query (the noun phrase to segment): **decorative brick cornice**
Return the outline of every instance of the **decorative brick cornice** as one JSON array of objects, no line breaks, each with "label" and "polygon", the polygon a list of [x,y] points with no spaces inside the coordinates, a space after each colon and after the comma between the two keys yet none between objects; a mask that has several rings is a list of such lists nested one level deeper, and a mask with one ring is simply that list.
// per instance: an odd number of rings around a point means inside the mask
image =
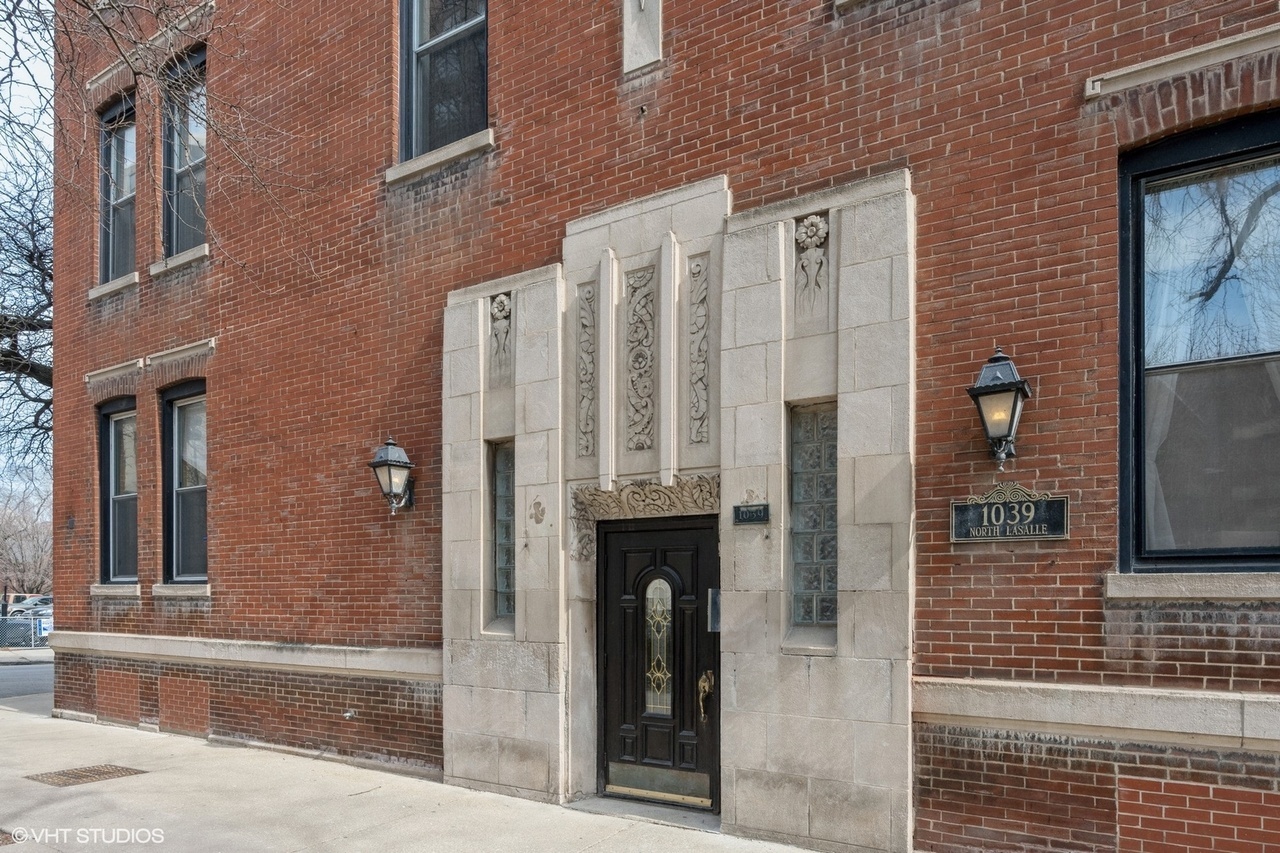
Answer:
[{"label": "decorative brick cornice", "polygon": [[142,359],[136,359],[124,363],[86,374],[85,379],[88,394],[92,402],[96,405],[117,397],[136,395],[139,379],[142,373],[143,363]]},{"label": "decorative brick cornice", "polygon": [[1157,80],[1137,78],[1131,87],[1113,91],[1108,89],[1088,102],[1085,108],[1086,114],[1108,113],[1114,122],[1117,141],[1121,148],[1135,147],[1184,130],[1280,104],[1280,47],[1244,56],[1235,57],[1202,67],[1189,69],[1171,67],[1171,75]]},{"label": "decorative brick cornice", "polygon": [[186,380],[206,377],[207,364],[215,349],[215,338],[206,340],[151,355],[146,358],[146,367],[156,388],[162,388]]}]

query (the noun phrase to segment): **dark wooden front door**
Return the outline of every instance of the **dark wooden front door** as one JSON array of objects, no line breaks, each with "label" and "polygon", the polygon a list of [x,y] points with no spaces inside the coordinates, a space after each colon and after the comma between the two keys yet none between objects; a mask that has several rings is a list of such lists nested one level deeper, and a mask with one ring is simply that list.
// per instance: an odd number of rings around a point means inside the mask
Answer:
[{"label": "dark wooden front door", "polygon": [[718,521],[715,516],[601,523],[598,534],[600,667],[602,732],[602,784],[604,792],[716,810],[719,802],[719,637],[709,619],[710,590],[719,590]]}]

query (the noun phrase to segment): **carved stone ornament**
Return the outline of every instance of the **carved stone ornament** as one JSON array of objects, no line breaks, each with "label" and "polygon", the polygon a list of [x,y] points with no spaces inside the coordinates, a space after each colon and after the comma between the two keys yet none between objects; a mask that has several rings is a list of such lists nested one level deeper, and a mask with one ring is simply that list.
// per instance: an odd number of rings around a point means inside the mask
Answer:
[{"label": "carved stone ornament", "polygon": [[587,283],[579,288],[579,320],[577,358],[577,457],[589,457],[595,455],[596,439],[596,356],[597,346],[596,289],[594,283]]},{"label": "carved stone ornament", "polygon": [[642,451],[652,449],[655,443],[655,366],[654,362],[655,312],[654,267],[649,267],[626,273],[627,311],[626,364],[627,374],[627,426],[626,449],[630,451]]},{"label": "carved stone ornament", "polygon": [[571,558],[581,560],[593,559],[596,551],[596,521],[601,520],[716,514],[720,509],[720,474],[700,474],[687,477],[676,477],[671,486],[664,486],[655,481],[637,481],[620,484],[618,489],[607,491],[588,485],[571,488],[571,525],[572,533]]},{"label": "carved stone ornament", "polygon": [[689,259],[690,293],[689,326],[689,439],[691,443],[707,443],[709,436],[709,298],[708,275],[709,259],[707,255],[700,255]]},{"label": "carved stone ornament", "polygon": [[510,293],[503,293],[493,296],[490,306],[490,371],[491,379],[495,385],[509,383],[513,374],[513,355],[512,322],[513,305]]},{"label": "carved stone ornament", "polygon": [[829,230],[826,217],[816,214],[807,217],[796,225],[796,240],[798,247],[795,275],[795,305],[798,316],[808,317],[820,312],[825,313],[827,305],[828,276],[826,250],[826,240]]}]

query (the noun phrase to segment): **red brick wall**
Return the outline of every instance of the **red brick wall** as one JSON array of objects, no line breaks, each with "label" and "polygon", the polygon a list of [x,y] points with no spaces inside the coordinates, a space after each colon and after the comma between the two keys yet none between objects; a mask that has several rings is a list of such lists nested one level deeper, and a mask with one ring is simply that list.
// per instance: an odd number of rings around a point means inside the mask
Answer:
[{"label": "red brick wall", "polygon": [[1110,740],[917,723],[914,730],[915,763],[916,849],[936,853],[1000,853],[1004,851],[1074,851],[1081,853],[1199,853],[1218,851],[1264,853],[1280,844],[1280,758],[1276,754],[1206,748],[1163,746]]},{"label": "red brick wall", "polygon": [[1119,792],[1120,816],[1119,849],[1125,853],[1207,853],[1221,851],[1233,853],[1278,853],[1280,849],[1280,795],[1273,792],[1143,778],[1121,778]]},{"label": "red brick wall", "polygon": [[100,718],[117,722],[139,723],[140,713],[139,677],[134,673],[107,669],[97,672],[94,708]]},{"label": "red brick wall", "polygon": [[[1087,76],[1280,22],[1280,9],[1266,1],[1128,3],[1115,0],[867,2],[838,17],[827,0],[668,3],[664,62],[657,71],[621,80],[618,4],[580,1],[491,4],[489,102],[496,151],[388,190],[381,176],[396,161],[397,29],[393,3],[298,8],[233,1],[219,4],[209,55],[209,90],[224,110],[241,109],[245,140],[213,139],[209,154],[211,259],[186,273],[152,281],[145,268],[158,257],[158,111],[140,106],[139,288],[86,306],[85,293],[96,280],[95,130],[78,128],[73,86],[59,91],[64,133],[58,167],[55,553],[60,629],[427,647],[440,643],[439,431],[441,307],[449,290],[556,261],[567,220],[723,172],[740,210],[895,168],[910,168],[917,206],[917,670],[918,674],[1146,684],[1181,683],[1177,672],[1135,670],[1120,633],[1108,633],[1099,580],[1116,565],[1118,366],[1116,160],[1119,148],[1212,118],[1196,101],[1202,80],[1088,106],[1080,95]],[[208,362],[211,601],[206,605],[163,604],[150,595],[161,566],[157,377],[145,373],[138,390],[140,603],[92,604],[86,589],[98,576],[96,436],[84,373],[216,335],[217,351]],[[950,545],[947,536],[948,501],[988,491],[997,478],[965,389],[998,342],[1036,389],[1006,478],[1071,498],[1071,539],[1034,545]],[[279,705],[265,706],[266,684],[248,676],[226,684],[209,677],[211,728],[250,735],[262,724],[289,742],[339,737],[311,713],[322,685],[292,681]],[[390,520],[364,463],[390,433],[417,463],[418,508]],[[1274,104],[1267,63],[1222,74],[1223,115]],[[1198,678],[1247,682],[1253,663],[1224,644]],[[84,700],[87,673],[59,679],[58,702]]]},{"label": "red brick wall", "polygon": [[163,730],[203,736],[209,733],[209,683],[201,678],[161,675],[158,678],[158,725]]},{"label": "red brick wall", "polygon": [[[139,288],[88,307],[83,294],[96,280],[93,133],[67,123],[63,149],[90,153],[59,160],[57,557],[60,623],[68,628],[408,646],[439,642],[439,320],[445,291],[556,260],[566,220],[717,173],[728,173],[739,210],[902,165],[911,168],[918,205],[919,670],[926,673],[1096,680],[1106,671],[1098,577],[1115,565],[1117,362],[1115,164],[1119,141],[1138,138],[1128,101],[1086,107],[1080,92],[1087,75],[1280,21],[1274,5],[1238,0],[1204,9],[1181,3],[1035,2],[1007,6],[956,2],[868,3],[837,17],[828,2],[718,4],[704,0],[667,9],[666,62],[655,72],[621,81],[618,9],[612,4],[496,3],[491,15],[490,107],[497,151],[388,191],[382,172],[396,161],[397,25],[389,6],[345,8],[303,16],[282,8],[228,4],[209,48],[209,84],[217,109],[242,110],[250,140],[214,140],[209,153],[212,259],[191,272],[152,281],[145,268],[158,255],[157,112],[140,105]],[[210,570],[216,593],[208,609],[176,609],[150,599],[161,566],[158,409],[150,373],[139,387],[141,605],[131,610],[91,606],[85,590],[98,573],[94,428],[83,373],[216,335],[219,347],[209,362]],[[1005,476],[1072,498],[1072,540],[1035,546],[952,546],[946,540],[948,500],[988,489],[996,477],[963,389],[998,341],[1036,386],[1016,460]],[[419,507],[390,521],[364,465],[379,441],[392,432],[417,463]],[[1241,72],[1224,82],[1232,110],[1270,102],[1274,92]],[[64,117],[80,104],[63,92]],[[249,170],[232,150],[252,153]]]},{"label": "red brick wall", "polygon": [[[55,671],[56,709],[96,714],[113,722],[157,724],[161,730],[202,736],[218,735],[376,760],[434,771],[442,766],[441,688],[439,684],[323,674],[306,674],[227,667],[209,667],[59,654]],[[91,673],[96,690],[85,690],[86,673]]]}]

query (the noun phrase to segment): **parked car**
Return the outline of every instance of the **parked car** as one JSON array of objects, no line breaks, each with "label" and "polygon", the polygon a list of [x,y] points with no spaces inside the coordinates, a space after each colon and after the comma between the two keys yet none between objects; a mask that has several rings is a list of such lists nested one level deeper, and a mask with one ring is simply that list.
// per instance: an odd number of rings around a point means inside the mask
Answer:
[{"label": "parked car", "polygon": [[51,607],[53,600],[51,595],[39,595],[24,600],[9,607],[9,616],[25,616],[30,615],[28,612],[41,607]]}]

